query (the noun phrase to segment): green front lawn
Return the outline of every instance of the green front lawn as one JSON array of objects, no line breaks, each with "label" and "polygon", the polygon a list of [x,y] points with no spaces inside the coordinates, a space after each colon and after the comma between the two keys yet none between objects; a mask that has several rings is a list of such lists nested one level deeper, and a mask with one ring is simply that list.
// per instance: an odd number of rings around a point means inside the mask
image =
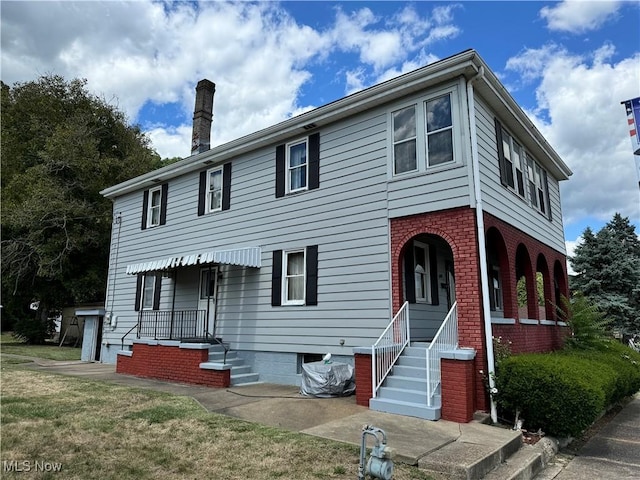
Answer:
[{"label": "green front lawn", "polygon": [[[53,360],[69,361],[74,360],[80,360],[81,352],[81,348],[68,347],[64,346],[60,347],[55,343],[51,342],[44,345],[28,345],[13,337],[11,332],[3,332],[0,336],[0,353],[5,354],[11,354]],[[5,357],[4,362],[9,357]]]}]

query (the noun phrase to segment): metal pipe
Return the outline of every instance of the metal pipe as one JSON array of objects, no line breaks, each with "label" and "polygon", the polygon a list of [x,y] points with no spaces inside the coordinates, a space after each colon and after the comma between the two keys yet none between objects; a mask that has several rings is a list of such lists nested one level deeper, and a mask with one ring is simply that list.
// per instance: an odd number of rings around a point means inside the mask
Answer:
[{"label": "metal pipe", "polygon": [[[467,96],[470,131],[475,203],[481,283],[481,288],[483,304],[483,310],[487,363],[490,391],[493,392],[495,388],[495,383],[493,375],[495,371],[495,361],[493,347],[493,341],[489,295],[488,270],[486,255],[486,241],[484,227],[482,199],[481,194],[480,174],[475,116],[475,106],[473,84],[484,76],[484,67],[480,66],[477,74],[467,82]],[[490,395],[490,405],[492,422],[497,423],[497,407],[492,395]]]}]

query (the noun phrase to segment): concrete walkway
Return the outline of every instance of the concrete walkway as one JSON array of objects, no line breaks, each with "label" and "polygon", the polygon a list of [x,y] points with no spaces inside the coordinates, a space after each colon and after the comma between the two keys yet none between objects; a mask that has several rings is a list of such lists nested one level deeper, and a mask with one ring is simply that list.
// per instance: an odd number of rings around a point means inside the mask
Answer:
[{"label": "concrete walkway", "polygon": [[536,478],[540,480],[574,480],[597,479],[636,480],[640,478],[640,393],[628,404],[605,426],[584,445],[576,456],[564,465],[551,465],[541,476]]},{"label": "concrete walkway", "polygon": [[[288,430],[360,446],[362,426],[368,424],[385,430],[389,447],[394,448],[396,461],[418,466],[442,479],[480,479],[521,447],[521,433],[476,422],[461,424],[441,420],[436,422],[372,411],[355,403],[355,397],[319,399],[300,396],[298,387],[267,384],[261,383],[224,389],[217,389],[158,381],[117,374],[114,365],[79,362],[57,362],[36,359],[31,368],[43,371],[68,375],[133,387],[151,389],[195,398],[208,411]],[[369,438],[368,445],[372,446],[373,440]]]}]

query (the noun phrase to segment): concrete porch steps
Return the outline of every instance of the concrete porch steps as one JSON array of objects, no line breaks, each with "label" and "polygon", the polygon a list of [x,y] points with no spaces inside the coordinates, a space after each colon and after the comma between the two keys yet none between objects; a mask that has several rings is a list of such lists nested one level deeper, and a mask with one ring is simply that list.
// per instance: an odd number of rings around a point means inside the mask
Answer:
[{"label": "concrete porch steps", "polygon": [[383,412],[409,416],[431,420],[439,420],[441,410],[441,400],[440,395],[435,395],[431,406],[427,405],[426,360],[426,350],[428,343],[414,343],[406,347],[379,390],[376,398],[372,398],[369,403],[370,409]]},{"label": "concrete porch steps", "polygon": [[246,365],[244,360],[236,355],[238,353],[232,350],[227,351],[226,360],[225,359],[224,350],[222,346],[214,343],[209,349],[209,355],[208,362],[201,364],[201,368],[206,368],[207,364],[221,364],[225,362],[231,366],[231,385],[234,386],[259,382],[259,374],[252,372],[250,366]]}]

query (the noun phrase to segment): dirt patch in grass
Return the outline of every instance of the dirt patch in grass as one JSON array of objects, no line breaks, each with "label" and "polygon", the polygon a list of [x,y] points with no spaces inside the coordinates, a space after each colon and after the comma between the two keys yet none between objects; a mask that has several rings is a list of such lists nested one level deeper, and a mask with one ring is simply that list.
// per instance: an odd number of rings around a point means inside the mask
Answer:
[{"label": "dirt patch in grass", "polygon": [[[65,478],[77,479],[94,478],[98,472],[101,479],[173,479],[178,478],[255,479],[352,479],[357,477],[359,449],[353,446],[208,413],[193,399],[156,392],[27,370],[17,365],[2,368],[1,461],[60,462],[62,472],[28,478]],[[425,480],[431,477],[415,468],[396,463],[396,480]],[[3,472],[3,478],[25,478],[21,472]]]}]

